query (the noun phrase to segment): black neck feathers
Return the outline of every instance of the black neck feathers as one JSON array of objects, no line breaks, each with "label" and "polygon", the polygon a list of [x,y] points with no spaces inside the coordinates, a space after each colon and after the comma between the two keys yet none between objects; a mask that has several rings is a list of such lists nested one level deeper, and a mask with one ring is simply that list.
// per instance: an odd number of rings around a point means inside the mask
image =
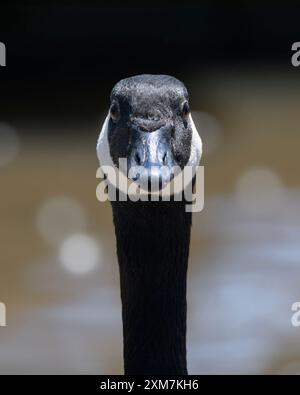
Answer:
[{"label": "black neck feathers", "polygon": [[191,213],[185,212],[185,202],[127,202],[112,202],[113,213],[117,243],[117,250],[120,272],[123,325],[125,374],[187,374],[186,359],[186,280],[190,239]]}]

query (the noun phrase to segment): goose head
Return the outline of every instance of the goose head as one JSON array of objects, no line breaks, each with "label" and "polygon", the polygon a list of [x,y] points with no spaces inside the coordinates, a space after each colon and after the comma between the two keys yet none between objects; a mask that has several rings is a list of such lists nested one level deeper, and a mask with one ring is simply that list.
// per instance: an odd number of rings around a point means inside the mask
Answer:
[{"label": "goose head", "polygon": [[198,165],[202,152],[202,144],[193,122],[190,111],[188,92],[184,84],[174,77],[163,75],[140,75],[121,80],[112,88],[110,109],[103,126],[98,142],[97,151],[100,165],[112,165],[118,168],[121,159],[126,160],[126,177],[138,183],[144,188],[153,185],[159,190],[165,187],[174,178],[174,168],[181,169],[188,165],[194,167]]}]

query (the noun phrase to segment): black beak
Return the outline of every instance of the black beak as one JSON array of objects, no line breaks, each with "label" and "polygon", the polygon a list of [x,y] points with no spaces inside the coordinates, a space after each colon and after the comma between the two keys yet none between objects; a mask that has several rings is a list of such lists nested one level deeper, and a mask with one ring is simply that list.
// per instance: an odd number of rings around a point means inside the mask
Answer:
[{"label": "black beak", "polygon": [[132,132],[130,152],[128,158],[128,177],[133,180],[138,182],[145,190],[151,186],[152,191],[160,190],[170,182],[174,175],[173,172],[173,168],[175,165],[173,158],[171,146],[171,134],[172,126],[166,125],[155,131],[151,132],[146,132],[139,129],[133,129]]}]

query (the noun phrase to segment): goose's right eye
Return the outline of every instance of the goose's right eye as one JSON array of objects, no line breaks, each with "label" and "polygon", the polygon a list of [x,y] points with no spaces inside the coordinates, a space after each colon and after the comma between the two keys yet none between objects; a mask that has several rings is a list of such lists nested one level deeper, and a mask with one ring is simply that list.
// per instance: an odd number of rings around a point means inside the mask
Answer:
[{"label": "goose's right eye", "polygon": [[113,102],[111,105],[110,110],[110,116],[112,120],[112,121],[116,123],[119,120],[120,116],[120,111],[119,106],[117,102]]},{"label": "goose's right eye", "polygon": [[188,116],[190,112],[190,110],[189,105],[187,101],[185,101],[182,105],[181,110],[181,114],[184,120],[185,119],[188,117]]}]

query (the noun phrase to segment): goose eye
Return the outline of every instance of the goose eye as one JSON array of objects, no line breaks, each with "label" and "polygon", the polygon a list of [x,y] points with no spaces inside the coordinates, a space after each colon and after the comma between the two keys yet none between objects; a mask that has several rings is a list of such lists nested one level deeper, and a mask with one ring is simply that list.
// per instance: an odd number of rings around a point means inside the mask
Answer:
[{"label": "goose eye", "polygon": [[111,105],[110,110],[110,116],[113,122],[117,122],[119,119],[120,115],[120,111],[119,106],[117,102],[113,102]]},{"label": "goose eye", "polygon": [[189,105],[187,101],[185,101],[182,105],[181,114],[184,119],[186,119],[188,116],[190,112],[190,110]]}]

